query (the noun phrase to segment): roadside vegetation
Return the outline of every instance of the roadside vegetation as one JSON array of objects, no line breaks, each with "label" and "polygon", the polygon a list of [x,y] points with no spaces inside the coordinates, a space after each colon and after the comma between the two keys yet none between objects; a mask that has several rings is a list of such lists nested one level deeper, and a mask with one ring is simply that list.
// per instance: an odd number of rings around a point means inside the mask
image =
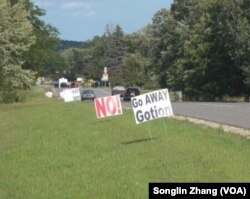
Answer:
[{"label": "roadside vegetation", "polygon": [[2,0],[0,4],[0,41],[2,45],[0,51],[0,102],[9,103],[20,101],[17,96],[20,89],[30,89],[35,78],[44,77],[50,80],[55,80],[63,76],[73,82],[78,77],[84,78],[85,82],[91,79],[96,85],[100,85],[104,67],[108,68],[110,86],[120,85],[125,86],[138,86],[145,89],[167,88],[172,91],[182,91],[185,100],[208,101],[221,101],[228,98],[249,101],[250,91],[250,29],[249,0],[174,0],[170,8],[164,8],[156,12],[147,26],[136,32],[127,35],[119,24],[113,26],[107,25],[102,35],[96,36],[91,40],[79,42],[73,41],[60,41],[59,36],[59,30],[49,24],[45,23],[42,18],[47,12],[33,4],[31,0]]},{"label": "roadside vegetation", "polygon": [[144,89],[168,88],[172,92],[171,98],[177,98],[175,91],[182,91],[185,99],[196,100],[249,99],[250,87],[250,15],[249,0],[174,0],[171,8],[159,10],[152,18],[152,22],[141,30],[132,34],[125,34],[119,24],[112,27],[107,25],[103,35],[84,42],[60,41],[59,32],[55,27],[45,23],[42,18],[47,12],[33,4],[31,0],[0,0],[0,163],[0,198],[10,199],[21,198],[31,199],[96,198],[147,198],[149,182],[247,182],[250,178],[250,140],[243,137],[224,133],[221,129],[217,130],[193,124],[187,121],[179,121],[172,119],[161,119],[136,126],[132,111],[125,109],[122,116],[96,120],[93,102],[65,103],[55,98],[45,100],[44,93],[49,87],[33,87],[36,81],[44,77],[50,81],[63,76],[73,81],[78,77],[100,81],[104,67],[107,67],[111,85],[138,86]]},{"label": "roadside vegetation", "polygon": [[225,134],[221,131],[193,124],[187,121],[179,121],[172,119],[161,119],[136,126],[132,111],[125,109],[122,116],[97,119],[95,113],[93,102],[82,102],[66,103],[53,99],[43,99],[44,88],[35,89],[28,102],[8,105],[0,105],[0,198],[10,199],[19,198],[44,198],[48,199],[77,198],[148,198],[148,182],[247,182],[250,178],[249,172],[250,166],[250,140],[240,136]]}]

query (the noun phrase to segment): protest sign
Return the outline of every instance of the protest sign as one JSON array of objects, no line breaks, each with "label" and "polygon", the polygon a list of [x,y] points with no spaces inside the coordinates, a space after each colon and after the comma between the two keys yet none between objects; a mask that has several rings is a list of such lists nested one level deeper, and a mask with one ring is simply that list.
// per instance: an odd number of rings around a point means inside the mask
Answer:
[{"label": "protest sign", "polygon": [[66,102],[79,101],[81,100],[80,89],[78,88],[73,88],[69,89],[64,89],[60,94],[60,95],[64,100]]},{"label": "protest sign", "polygon": [[95,106],[97,118],[107,117],[110,116],[121,115],[122,113],[122,109],[120,97],[119,95],[115,95],[113,96],[104,97],[100,98],[96,98],[94,102],[95,104]]},{"label": "protest sign", "polygon": [[171,104],[169,96],[168,89],[161,89],[163,90],[159,90],[148,93],[131,98],[131,102],[134,113],[135,119],[137,124],[149,121],[155,119],[163,117],[168,117],[173,116],[173,113]]}]

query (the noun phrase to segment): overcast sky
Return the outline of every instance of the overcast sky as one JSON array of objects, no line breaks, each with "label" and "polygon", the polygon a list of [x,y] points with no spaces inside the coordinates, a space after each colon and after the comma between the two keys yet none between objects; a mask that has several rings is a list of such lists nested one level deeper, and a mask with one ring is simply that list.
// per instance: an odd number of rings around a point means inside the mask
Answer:
[{"label": "overcast sky", "polygon": [[105,28],[107,24],[114,26],[118,24],[120,25],[125,33],[131,33],[141,29],[152,22],[153,15],[159,10],[163,8],[169,8],[173,1],[174,0],[33,0],[34,3],[40,7],[46,10],[46,16],[42,18],[45,22],[50,24],[58,29],[60,33],[60,38],[67,40],[84,41],[92,39],[96,35],[102,36],[105,31]]}]

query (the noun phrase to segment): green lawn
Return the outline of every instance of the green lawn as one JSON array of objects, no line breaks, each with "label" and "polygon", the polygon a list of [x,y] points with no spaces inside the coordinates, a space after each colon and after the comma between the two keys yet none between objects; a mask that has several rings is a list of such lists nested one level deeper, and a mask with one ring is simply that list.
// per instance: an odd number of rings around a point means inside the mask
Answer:
[{"label": "green lawn", "polygon": [[126,198],[136,199],[148,198],[148,182],[250,182],[250,140],[243,137],[227,134],[220,131],[196,125],[186,121],[179,121],[172,119],[161,119],[138,125],[135,124],[134,117],[131,110],[125,110],[122,116],[112,117],[101,119],[96,119],[93,102],[64,103],[56,100],[32,100],[24,104],[0,105],[0,198],[9,199],[21,198],[28,199],[64,199],[73,198],[96,199],[105,198],[109,199]]}]

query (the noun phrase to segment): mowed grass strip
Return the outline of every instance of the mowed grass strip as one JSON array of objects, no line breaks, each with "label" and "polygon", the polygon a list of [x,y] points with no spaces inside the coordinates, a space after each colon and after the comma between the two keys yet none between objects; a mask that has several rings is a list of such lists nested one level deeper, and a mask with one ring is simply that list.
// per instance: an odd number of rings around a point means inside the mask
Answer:
[{"label": "mowed grass strip", "polygon": [[105,198],[113,199],[120,198],[148,198],[148,182],[250,182],[250,140],[243,137],[223,133],[217,130],[196,125],[186,121],[179,121],[172,119],[160,119],[139,125],[135,125],[134,116],[131,110],[124,110],[123,116],[96,119],[94,104],[90,102],[83,102],[65,103],[53,100],[46,100],[37,102],[9,105],[0,105],[0,198],[10,199],[21,198],[29,199],[49,198],[53,199],[74,198],[96,199]]}]

